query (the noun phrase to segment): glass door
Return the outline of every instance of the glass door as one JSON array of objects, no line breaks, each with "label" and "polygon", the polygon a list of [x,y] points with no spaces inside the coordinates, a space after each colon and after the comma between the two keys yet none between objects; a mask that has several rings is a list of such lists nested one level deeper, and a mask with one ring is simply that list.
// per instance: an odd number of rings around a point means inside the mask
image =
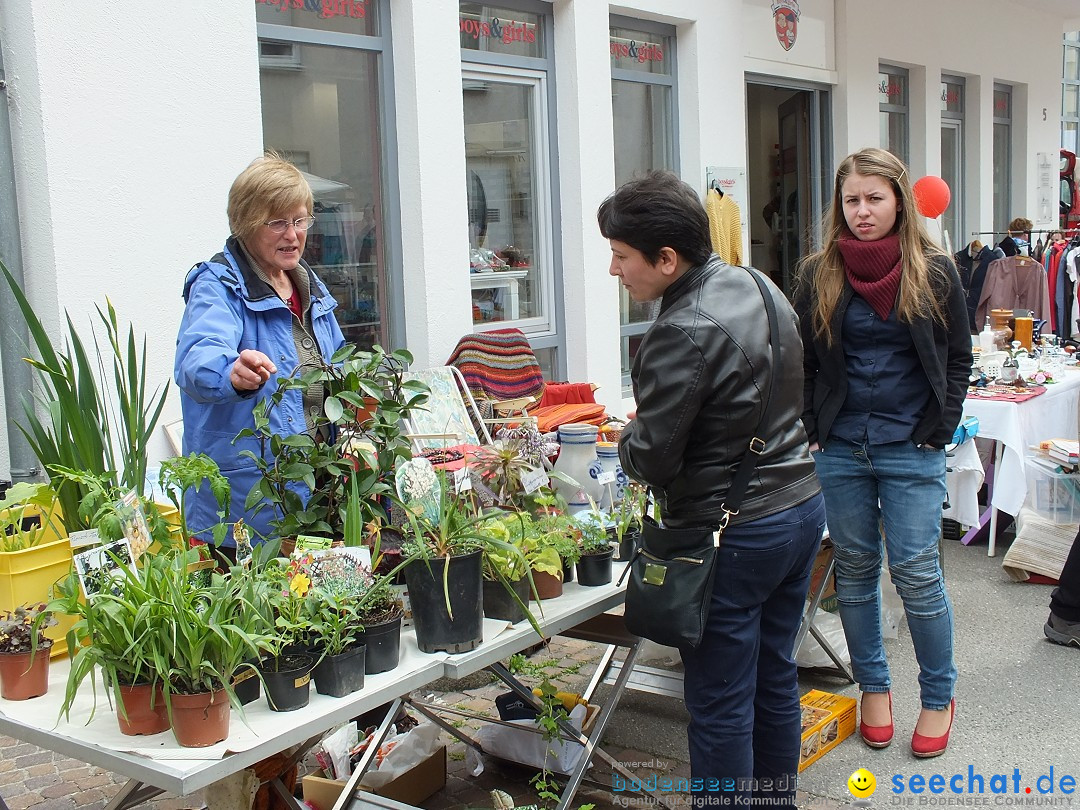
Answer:
[{"label": "glass door", "polygon": [[780,240],[779,255],[781,270],[781,288],[790,298],[798,261],[812,250],[810,225],[811,213],[810,101],[808,92],[799,92],[778,107],[778,120],[780,163]]},{"label": "glass door", "polygon": [[514,326],[528,332],[553,332],[554,295],[551,229],[548,219],[550,192],[547,159],[548,128],[546,79],[543,73],[528,70],[491,68],[482,70],[463,70],[463,82],[470,258],[469,272],[474,323],[478,328]]}]

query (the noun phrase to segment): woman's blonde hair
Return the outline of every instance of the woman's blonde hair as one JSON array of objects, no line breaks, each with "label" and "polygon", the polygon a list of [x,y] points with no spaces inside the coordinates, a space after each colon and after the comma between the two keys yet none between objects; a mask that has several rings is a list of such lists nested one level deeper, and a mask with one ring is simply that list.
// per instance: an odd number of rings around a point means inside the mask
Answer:
[{"label": "woman's blonde hair", "polygon": [[927,313],[938,322],[945,323],[945,314],[935,281],[945,280],[944,270],[928,259],[945,254],[931,239],[919,214],[910,177],[903,162],[890,152],[877,148],[867,148],[846,157],[837,169],[832,202],[826,216],[824,248],[800,261],[798,283],[801,288],[799,292],[812,302],[812,316],[815,335],[832,345],[831,320],[844,290],[845,274],[838,243],[842,239],[854,237],[847,225],[843,210],[842,189],[845,180],[852,174],[881,177],[888,181],[900,204],[895,227],[900,242],[902,269],[897,305],[898,319],[910,323]]},{"label": "woman's blonde hair", "polygon": [[268,150],[264,155],[256,159],[240,173],[231,186],[228,197],[227,214],[231,232],[242,242],[247,241],[269,220],[287,213],[302,205],[310,215],[313,208],[313,196],[310,186],[299,169],[279,154]]}]

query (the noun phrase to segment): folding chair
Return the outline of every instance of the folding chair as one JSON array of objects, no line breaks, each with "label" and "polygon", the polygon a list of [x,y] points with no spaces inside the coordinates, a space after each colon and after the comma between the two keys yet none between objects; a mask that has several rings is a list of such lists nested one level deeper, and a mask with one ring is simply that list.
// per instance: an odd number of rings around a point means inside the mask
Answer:
[{"label": "folding chair", "polygon": [[492,444],[492,438],[480,414],[479,409],[459,370],[451,366],[441,366],[423,370],[406,372],[405,378],[425,383],[430,388],[430,396],[425,405],[413,411],[406,424],[407,434],[412,442],[414,452],[432,448],[444,449],[458,445],[470,445],[476,447],[482,444]]}]

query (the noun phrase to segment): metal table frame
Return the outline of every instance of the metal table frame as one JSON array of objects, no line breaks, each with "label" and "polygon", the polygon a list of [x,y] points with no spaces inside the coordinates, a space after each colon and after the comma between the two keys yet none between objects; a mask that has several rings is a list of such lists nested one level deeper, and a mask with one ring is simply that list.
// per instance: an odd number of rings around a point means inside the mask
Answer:
[{"label": "metal table frame", "polygon": [[[295,712],[274,713],[261,701],[244,708],[252,727],[265,732],[254,745],[221,757],[197,759],[162,759],[102,746],[94,723],[116,723],[102,696],[92,725],[88,720],[89,710],[73,712],[71,722],[56,723],[67,677],[67,661],[54,661],[50,668],[50,691],[43,697],[22,703],[24,716],[20,720],[7,713],[18,706],[0,699],[0,731],[13,737],[129,777],[128,781],[106,810],[125,810],[168,790],[180,795],[193,793],[291,747],[300,746],[300,758],[327,730],[392,701],[393,706],[382,726],[384,735],[401,702],[412,692],[442,677],[459,678],[486,667],[498,670],[500,661],[542,640],[526,622],[505,630],[507,623],[485,620],[485,637],[490,639],[473,651],[458,655],[418,653],[411,627],[402,631],[402,664],[390,672],[367,677],[364,689],[341,699],[313,694],[308,708]],[[568,583],[563,596],[541,603],[545,615],[537,617],[545,638],[565,632],[622,603],[624,591],[615,584],[591,588]],[[352,801],[351,788],[342,792],[341,805],[401,808],[406,806],[363,792]],[[164,749],[179,749],[169,731],[151,738],[130,738],[131,749],[147,749],[153,741]],[[625,677],[599,718],[592,737],[598,740],[626,684]],[[302,809],[278,780],[270,783],[294,810]],[[624,671],[630,673],[637,642],[635,638]],[[232,740],[243,721],[234,715]],[[357,768],[350,786],[359,780],[362,769]]]}]

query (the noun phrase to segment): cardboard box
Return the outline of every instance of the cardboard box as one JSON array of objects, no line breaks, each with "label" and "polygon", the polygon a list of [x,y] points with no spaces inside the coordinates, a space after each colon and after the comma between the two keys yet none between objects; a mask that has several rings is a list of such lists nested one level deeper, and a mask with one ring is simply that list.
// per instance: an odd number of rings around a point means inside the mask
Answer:
[{"label": "cardboard box", "polygon": [[[812,569],[809,593],[813,594],[820,584],[825,573],[832,550],[831,542],[827,545],[823,545],[816,555]],[[830,577],[825,586],[820,604],[821,609],[831,612],[836,612],[838,608],[834,578]]]},{"label": "cardboard box", "polygon": [[856,713],[856,699],[816,690],[811,690],[801,697],[802,722],[801,749],[799,767],[800,772],[821,757],[855,731]]},{"label": "cardboard box", "polygon": [[[361,787],[365,791],[409,805],[418,805],[443,788],[446,783],[447,763],[445,746],[441,746],[432,755],[411,769],[374,791]],[[316,775],[309,775],[302,778],[303,798],[318,810],[331,810],[346,784],[346,780],[333,780]]]}]

